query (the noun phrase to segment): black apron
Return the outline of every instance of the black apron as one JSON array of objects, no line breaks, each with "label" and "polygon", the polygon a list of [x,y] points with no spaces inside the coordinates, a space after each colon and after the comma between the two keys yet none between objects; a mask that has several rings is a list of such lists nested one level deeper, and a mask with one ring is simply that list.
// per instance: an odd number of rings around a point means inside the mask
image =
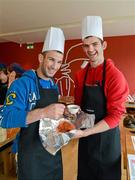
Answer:
[{"label": "black apron", "polygon": [[[105,132],[96,134],[88,136],[89,137],[81,138],[79,141],[78,165],[78,180],[120,180],[121,178],[121,155],[120,138],[120,134],[118,126]],[[104,92],[105,76],[106,61],[104,61],[103,71],[102,76],[103,74],[102,86],[98,81],[95,85],[91,86],[86,86],[85,83],[89,66],[88,66],[85,77],[84,82],[83,96],[82,100],[81,107],[83,111],[89,113],[88,110],[94,110],[95,116],[95,123],[97,123],[101,120],[106,116],[106,98]]]},{"label": "black apron", "polygon": [[[58,151],[55,156],[52,155],[45,150],[40,140],[39,133],[39,121],[29,124],[28,128],[22,128],[21,130],[19,142],[18,164],[19,169],[18,172],[18,179],[21,180],[62,180],[63,178],[62,162],[61,155],[61,151]],[[42,89],[40,85],[39,86],[40,96],[40,100],[38,100],[35,109],[38,108],[42,108],[52,103],[54,103],[58,102],[58,93],[56,89]]]}]

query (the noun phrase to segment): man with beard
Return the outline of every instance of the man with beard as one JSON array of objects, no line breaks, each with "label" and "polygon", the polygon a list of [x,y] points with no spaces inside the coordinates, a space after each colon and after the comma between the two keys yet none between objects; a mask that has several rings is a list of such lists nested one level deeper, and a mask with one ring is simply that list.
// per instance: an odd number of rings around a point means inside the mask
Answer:
[{"label": "man with beard", "polygon": [[21,180],[58,180],[62,180],[63,176],[62,167],[61,151],[58,151],[56,155],[54,156],[48,153],[44,148],[40,140],[39,133],[39,127],[40,119],[45,118],[55,119],[59,118],[64,113],[65,105],[58,103],[58,97],[59,93],[58,88],[53,79],[53,77],[60,68],[63,60],[64,48],[64,44],[65,40],[63,32],[60,28],[51,27],[48,31],[44,44],[42,52],[38,57],[39,62],[39,66],[36,71],[31,70],[24,73],[23,76],[18,79],[12,83],[7,93],[6,100],[1,114],[2,122],[2,127],[7,128],[14,128],[19,127],[21,128],[18,140],[18,179]]},{"label": "man with beard", "polygon": [[93,127],[88,129],[78,130],[76,133],[76,138],[80,138],[79,142],[78,171],[78,180],[121,180],[121,154],[120,141],[119,124],[122,115],[125,111],[125,103],[128,93],[128,86],[126,81],[122,73],[115,66],[112,60],[104,58],[104,51],[107,46],[107,42],[103,40],[102,25],[102,20],[100,16],[88,16],[84,18],[82,26],[82,33],[83,49],[89,59],[87,66],[76,73],[75,87],[75,98],[76,104],[80,105],[83,111],[89,114],[91,113],[95,115],[95,123]]}]

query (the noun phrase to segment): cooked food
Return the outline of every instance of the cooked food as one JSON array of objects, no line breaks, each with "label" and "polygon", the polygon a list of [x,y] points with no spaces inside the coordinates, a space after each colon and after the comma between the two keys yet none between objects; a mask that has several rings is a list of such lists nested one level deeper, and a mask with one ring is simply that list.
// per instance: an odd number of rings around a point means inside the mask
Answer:
[{"label": "cooked food", "polygon": [[130,128],[135,128],[135,116],[133,115],[127,115],[124,119],[123,123],[125,127]]},{"label": "cooked food", "polygon": [[75,129],[75,126],[71,123],[70,122],[65,120],[64,122],[64,120],[60,122],[57,128],[58,133],[59,132],[64,132],[62,133],[67,132],[71,130]]}]

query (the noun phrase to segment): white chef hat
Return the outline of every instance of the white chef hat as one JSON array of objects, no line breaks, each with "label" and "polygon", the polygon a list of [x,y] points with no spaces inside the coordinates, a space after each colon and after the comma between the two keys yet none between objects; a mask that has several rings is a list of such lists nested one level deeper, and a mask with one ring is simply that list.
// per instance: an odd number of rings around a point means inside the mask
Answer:
[{"label": "white chef hat", "polygon": [[50,27],[48,30],[44,43],[42,51],[43,52],[52,50],[56,50],[61,52],[64,53],[64,49],[65,39],[63,31],[59,28],[55,27]]},{"label": "white chef hat", "polygon": [[89,36],[94,36],[100,38],[102,40],[103,40],[103,36],[102,25],[102,18],[99,16],[87,16],[83,19],[82,24],[82,39],[83,39]]}]

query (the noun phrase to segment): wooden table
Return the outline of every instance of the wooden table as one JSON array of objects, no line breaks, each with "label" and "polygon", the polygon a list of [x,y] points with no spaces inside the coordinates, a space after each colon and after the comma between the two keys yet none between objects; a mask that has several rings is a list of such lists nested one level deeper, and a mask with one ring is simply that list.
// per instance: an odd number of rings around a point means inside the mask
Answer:
[{"label": "wooden table", "polygon": [[4,175],[8,175],[10,171],[13,167],[14,154],[12,154],[11,147],[13,143],[13,139],[14,140],[16,136],[15,135],[11,137],[6,139],[5,141],[1,142],[0,143],[0,158],[3,165],[3,173]]},{"label": "wooden table", "polygon": [[135,108],[135,101],[134,103],[126,102],[125,105],[126,108]]},{"label": "wooden table", "polygon": [[123,126],[123,120],[125,116],[124,115],[120,123],[121,140],[122,156],[122,175],[124,175],[123,179],[121,180],[127,180],[129,178],[129,174],[128,163],[127,154],[135,154],[135,149],[134,151],[131,137],[132,135],[135,136],[135,133],[133,133],[128,129]]},{"label": "wooden table", "polygon": [[132,154],[135,155],[135,152],[132,141],[131,136],[135,136],[135,132],[132,132],[128,130],[126,130],[126,152],[127,166],[127,176],[128,180],[130,180],[129,173],[129,169],[127,156],[128,154]]},{"label": "wooden table", "polygon": [[135,154],[135,152],[132,141],[131,136],[135,136],[135,132],[131,133],[133,132],[126,129],[125,132],[126,130],[126,148],[127,154]]},{"label": "wooden table", "polygon": [[11,137],[6,139],[5,141],[1,142],[0,143],[0,152],[2,148],[6,145],[11,142],[15,139],[15,136],[13,136]]}]

